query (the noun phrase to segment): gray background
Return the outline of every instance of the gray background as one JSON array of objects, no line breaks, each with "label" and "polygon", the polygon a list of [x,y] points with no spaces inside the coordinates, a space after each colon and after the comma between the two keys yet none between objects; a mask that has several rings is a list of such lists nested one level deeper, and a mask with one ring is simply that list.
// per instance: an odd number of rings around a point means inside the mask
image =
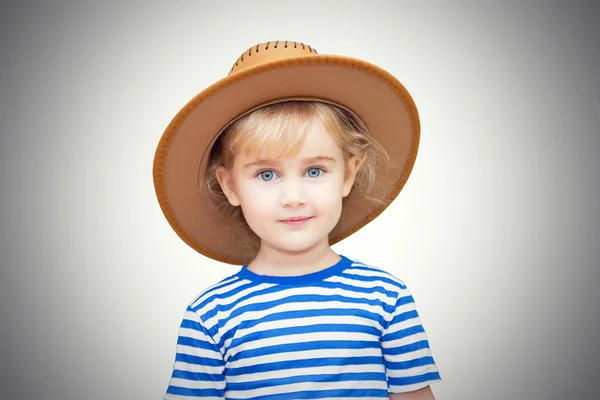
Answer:
[{"label": "gray background", "polygon": [[386,268],[405,281],[414,293],[444,382],[433,387],[437,399],[598,399],[599,297],[594,286],[599,280],[600,54],[599,7],[593,2],[436,2],[346,1],[163,2],[20,1],[0,6],[0,205],[1,324],[0,356],[2,397],[20,399],[159,399],[165,391],[173,364],[178,325],[188,302],[201,290],[238,269],[199,257],[173,233],[158,207],[152,180],[152,163],[157,141],[174,114],[196,93],[227,74],[234,60],[251,45],[268,40],[292,40],[308,43],[320,52],[360,57],[391,71],[411,91],[420,111],[423,138],[414,172],[397,201],[378,219],[334,248],[341,253]]}]

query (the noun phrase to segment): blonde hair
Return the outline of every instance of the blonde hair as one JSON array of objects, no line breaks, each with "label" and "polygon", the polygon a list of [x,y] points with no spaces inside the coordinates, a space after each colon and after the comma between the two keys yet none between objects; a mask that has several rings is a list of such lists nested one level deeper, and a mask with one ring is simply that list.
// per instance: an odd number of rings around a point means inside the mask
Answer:
[{"label": "blonde hair", "polygon": [[281,157],[292,156],[300,150],[307,131],[314,118],[318,118],[324,125],[327,131],[346,155],[356,155],[361,160],[351,193],[343,201],[353,197],[360,196],[362,200],[378,205],[383,205],[385,193],[381,193],[381,174],[385,174],[385,167],[389,165],[389,158],[386,152],[372,136],[362,120],[344,108],[325,102],[292,100],[264,106],[243,116],[227,127],[216,140],[210,154],[204,180],[210,201],[208,205],[216,215],[223,216],[225,224],[230,227],[231,233],[242,240],[243,244],[257,253],[261,241],[245,221],[241,208],[231,206],[221,188],[216,176],[217,167],[232,168],[235,155],[241,152],[261,158],[269,156],[277,158]]}]

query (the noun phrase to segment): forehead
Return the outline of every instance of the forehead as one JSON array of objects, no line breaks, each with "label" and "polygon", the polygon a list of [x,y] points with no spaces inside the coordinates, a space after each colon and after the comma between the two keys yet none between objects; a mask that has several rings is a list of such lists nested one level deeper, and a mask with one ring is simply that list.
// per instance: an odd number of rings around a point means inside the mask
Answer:
[{"label": "forehead", "polygon": [[279,140],[264,144],[259,147],[248,145],[242,146],[241,151],[236,156],[236,160],[239,159],[245,162],[260,159],[268,160],[297,159],[308,158],[318,156],[322,156],[334,158],[340,158],[342,154],[342,150],[319,118],[313,118],[306,126],[304,130],[296,129],[289,127],[283,134]]}]

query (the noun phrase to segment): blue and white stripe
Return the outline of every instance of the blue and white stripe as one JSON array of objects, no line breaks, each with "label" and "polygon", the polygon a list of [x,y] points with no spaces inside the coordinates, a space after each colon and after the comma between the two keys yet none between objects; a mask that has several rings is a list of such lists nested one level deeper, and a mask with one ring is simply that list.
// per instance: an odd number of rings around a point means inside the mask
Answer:
[{"label": "blue and white stripe", "polygon": [[320,272],[299,277],[267,277],[254,274],[244,267],[236,274],[207,289],[188,306],[180,328],[173,371],[164,400],[185,399],[219,400],[228,399],[280,400],[287,399],[389,399],[389,394],[416,390],[441,380],[439,372],[433,358],[426,332],[421,323],[412,295],[404,283],[386,271],[341,256],[341,262]]}]

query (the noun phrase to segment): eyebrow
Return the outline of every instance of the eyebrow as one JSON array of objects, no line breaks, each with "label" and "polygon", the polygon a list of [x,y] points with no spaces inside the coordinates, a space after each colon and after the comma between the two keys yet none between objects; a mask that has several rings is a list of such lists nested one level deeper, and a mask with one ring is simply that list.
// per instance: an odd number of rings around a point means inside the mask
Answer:
[{"label": "eyebrow", "polygon": [[[333,157],[319,156],[312,157],[306,158],[303,161],[304,164],[308,164],[318,162],[334,162],[336,161]],[[248,168],[254,166],[262,165],[266,165],[271,166],[280,164],[278,162],[273,160],[263,159],[251,162],[244,165],[244,168]]]}]

